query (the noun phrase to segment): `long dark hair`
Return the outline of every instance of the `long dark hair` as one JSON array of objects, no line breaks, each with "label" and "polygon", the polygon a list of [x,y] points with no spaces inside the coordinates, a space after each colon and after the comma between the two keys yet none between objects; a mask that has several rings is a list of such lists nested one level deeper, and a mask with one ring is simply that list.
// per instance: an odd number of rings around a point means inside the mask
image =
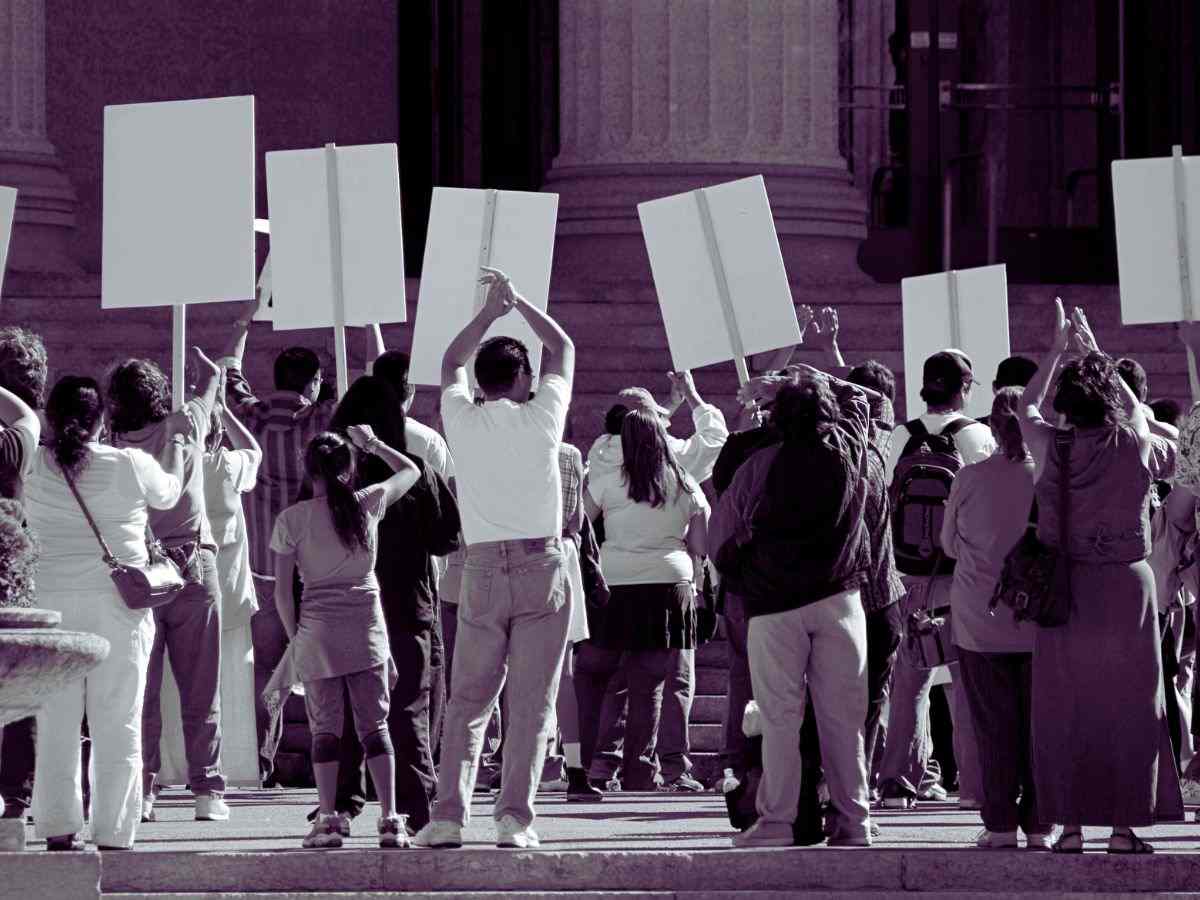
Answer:
[{"label": "long dark hair", "polygon": [[323,432],[309,442],[305,454],[306,471],[311,481],[323,481],[327,501],[336,533],[344,546],[351,551],[369,549],[369,539],[366,514],[355,497],[353,486],[356,472],[355,453],[350,442],[337,433]]},{"label": "long dark hair", "polygon": [[623,459],[622,469],[630,498],[635,502],[648,503],[655,508],[665,506],[669,484],[668,472],[674,476],[676,498],[682,490],[691,490],[670,446],[662,423],[657,413],[634,408],[622,420],[621,437]]},{"label": "long dark hair", "polygon": [[99,384],[92,377],[67,375],[59,379],[52,389],[46,408],[46,416],[50,429],[47,444],[57,465],[68,478],[75,479],[84,471],[90,458],[90,452],[87,447],[103,415],[104,405]]},{"label": "long dark hair", "polygon": [[[354,382],[339,403],[331,420],[330,429],[344,435],[350,425],[369,425],[381,442],[403,454],[407,450],[405,436],[405,417],[402,400],[392,386],[380,376],[363,375]],[[391,468],[382,460],[374,456],[367,456],[359,462],[356,485],[360,487],[384,481],[393,474]]]}]

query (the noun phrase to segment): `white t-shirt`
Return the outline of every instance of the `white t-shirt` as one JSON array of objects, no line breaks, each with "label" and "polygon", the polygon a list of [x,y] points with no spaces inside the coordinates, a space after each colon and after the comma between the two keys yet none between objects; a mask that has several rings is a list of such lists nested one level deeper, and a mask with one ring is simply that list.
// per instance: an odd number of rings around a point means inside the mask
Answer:
[{"label": "white t-shirt", "polygon": [[523,404],[504,399],[475,406],[468,390],[462,385],[450,385],[441,396],[441,414],[449,445],[455,460],[457,491],[464,536],[468,544],[559,536],[562,529],[562,504],[558,446],[562,439],[571,392],[571,384],[558,374],[544,377],[533,399]]},{"label": "white t-shirt", "polygon": [[[25,484],[25,507],[27,522],[41,540],[42,554],[37,575],[37,589],[41,595],[68,592],[82,597],[91,592],[115,597],[115,590],[99,544],[48,449],[41,446],[33,456]],[[122,563],[142,566],[147,562],[146,539],[148,508],[170,509],[178,502],[181,492],[181,480],[165,472],[154,458],[138,448],[120,449],[91,442],[89,462],[75,483],[112,554]]]},{"label": "white t-shirt", "polygon": [[692,561],[686,546],[686,535],[691,518],[708,507],[706,500],[696,481],[685,474],[689,490],[676,491],[674,480],[667,487],[667,502],[658,509],[645,502],[635,502],[630,498],[622,471],[618,469],[591,476],[588,485],[589,494],[604,516],[605,540],[601,548],[601,567],[608,585],[676,583],[693,578]]},{"label": "white t-shirt", "polygon": [[[964,461],[964,465],[971,465],[987,459],[994,453],[996,446],[990,427],[972,419],[972,424],[962,428],[954,437],[955,444]],[[897,465],[911,436],[904,424],[898,424],[892,433],[886,472],[886,481],[890,486]],[[928,413],[918,417],[930,434],[940,434],[947,425],[956,420],[969,417],[960,412]]]},{"label": "white t-shirt", "polygon": [[437,431],[407,416],[405,420],[405,436],[408,450],[420,457],[439,475],[447,481],[455,477],[454,463],[445,440]]}]

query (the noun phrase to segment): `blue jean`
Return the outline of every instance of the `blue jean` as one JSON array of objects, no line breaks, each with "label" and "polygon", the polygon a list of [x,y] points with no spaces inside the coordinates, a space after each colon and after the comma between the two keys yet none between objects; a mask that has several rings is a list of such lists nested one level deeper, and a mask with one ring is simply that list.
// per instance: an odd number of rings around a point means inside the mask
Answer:
[{"label": "blue jean", "polygon": [[692,764],[688,756],[690,745],[688,726],[695,690],[695,649],[672,649],[670,653],[670,668],[663,693],[656,746],[662,782],[669,785],[691,771]]},{"label": "blue jean", "polygon": [[437,799],[431,819],[467,825],[485,729],[503,687],[508,687],[508,718],[502,770],[502,788],[495,801],[494,816],[497,821],[509,815],[526,828],[535,818],[533,803],[539,783],[568,632],[567,577],[560,537],[472,544],[468,546],[458,613],[450,696],[445,716]]},{"label": "blue jean", "polygon": [[164,654],[169,654],[180,694],[181,714],[190,789],[198,795],[223,793],[226,785],[221,769],[220,693],[219,688],[221,620],[221,598],[215,555],[211,550],[201,549],[199,556],[200,581],[189,582],[172,602],[153,611],[156,631],[149,662],[142,715],[142,737],[144,782],[148,789],[159,771],[162,724],[160,707]]}]

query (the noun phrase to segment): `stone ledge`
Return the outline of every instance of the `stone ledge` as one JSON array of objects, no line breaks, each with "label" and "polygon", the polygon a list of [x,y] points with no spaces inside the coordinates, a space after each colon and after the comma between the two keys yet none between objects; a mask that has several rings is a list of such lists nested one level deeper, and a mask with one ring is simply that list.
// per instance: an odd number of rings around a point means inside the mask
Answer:
[{"label": "stone ledge", "polygon": [[49,900],[87,900],[100,897],[101,865],[100,855],[96,852],[66,853],[48,854],[44,852],[0,853],[0,900],[29,900],[34,897]]}]

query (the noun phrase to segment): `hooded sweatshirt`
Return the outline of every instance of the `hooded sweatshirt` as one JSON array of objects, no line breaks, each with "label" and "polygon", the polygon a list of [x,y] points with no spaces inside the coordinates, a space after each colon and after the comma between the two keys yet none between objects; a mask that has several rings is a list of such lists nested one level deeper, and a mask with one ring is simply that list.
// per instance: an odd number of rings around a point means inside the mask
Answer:
[{"label": "hooded sweatshirt", "polygon": [[[695,433],[685,440],[668,435],[668,442],[683,470],[699,484],[711,477],[714,464],[729,434],[723,414],[713,404],[701,403],[692,412]],[[623,460],[620,435],[605,434],[596,439],[589,451],[587,460],[590,474],[594,477],[599,474],[614,472],[621,467]]]}]

